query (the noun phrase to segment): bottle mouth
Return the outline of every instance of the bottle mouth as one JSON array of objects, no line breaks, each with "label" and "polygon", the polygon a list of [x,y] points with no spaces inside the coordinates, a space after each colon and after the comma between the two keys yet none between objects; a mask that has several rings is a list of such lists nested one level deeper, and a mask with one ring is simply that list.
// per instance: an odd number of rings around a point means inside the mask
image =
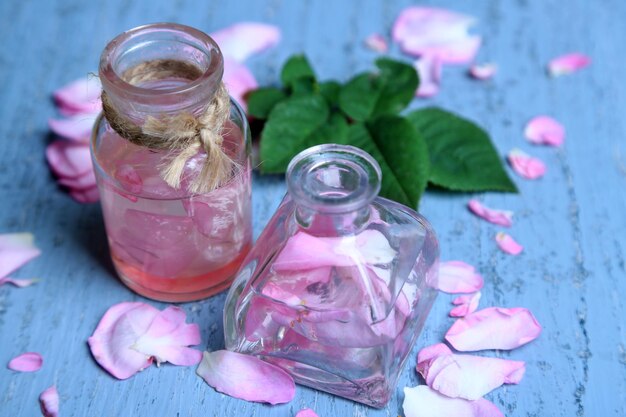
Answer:
[{"label": "bottle mouth", "polygon": [[[215,91],[223,75],[223,58],[219,47],[210,36],[189,26],[171,23],[155,23],[134,28],[119,35],[108,43],[101,56],[99,70],[103,88],[108,94],[138,103],[151,103],[156,97],[174,103],[182,98],[199,94],[204,90]],[[129,81],[126,75],[128,71],[145,62],[169,61],[176,63],[187,68],[187,76],[179,78],[178,82],[161,83],[157,89],[149,83],[145,84]]]},{"label": "bottle mouth", "polygon": [[381,181],[381,170],[379,165],[373,157],[361,149],[352,146],[333,144],[323,144],[306,149],[294,157],[287,168],[287,184],[289,193],[297,204],[320,212],[331,213],[344,213],[356,210],[368,205],[374,200],[380,191]]}]

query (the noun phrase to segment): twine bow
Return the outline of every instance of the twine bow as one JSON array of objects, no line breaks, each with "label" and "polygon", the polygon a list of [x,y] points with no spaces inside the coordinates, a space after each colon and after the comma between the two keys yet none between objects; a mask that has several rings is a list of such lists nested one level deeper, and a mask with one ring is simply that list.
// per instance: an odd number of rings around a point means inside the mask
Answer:
[{"label": "twine bow", "polygon": [[[164,115],[160,117],[148,116],[141,127],[121,114],[115,107],[105,92],[102,93],[103,113],[111,127],[122,137],[135,144],[157,150],[169,151],[165,162],[159,169],[162,178],[173,188],[180,188],[181,180],[187,161],[194,156],[202,149],[206,152],[206,158],[200,172],[191,182],[189,190],[194,193],[204,193],[212,191],[228,180],[238,166],[224,151],[223,145],[222,128],[230,113],[230,98],[224,84],[220,83],[215,95],[200,115],[196,116],[188,112],[182,112],[172,116]],[[190,80],[196,80],[202,73],[196,66],[181,61],[169,60],[153,60],[137,65],[124,72],[121,79],[136,86],[142,82],[175,77]]]}]

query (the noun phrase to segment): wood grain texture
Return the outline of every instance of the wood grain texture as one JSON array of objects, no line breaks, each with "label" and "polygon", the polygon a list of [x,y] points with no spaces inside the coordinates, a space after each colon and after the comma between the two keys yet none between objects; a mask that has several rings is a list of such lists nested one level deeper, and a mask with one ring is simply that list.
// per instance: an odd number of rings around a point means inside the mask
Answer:
[{"label": "wood grain texture", "polygon": [[[489,194],[480,196],[488,205],[515,210],[516,218],[510,233],[527,248],[519,258],[500,253],[493,240],[498,229],[471,216],[464,207],[470,196],[429,191],[420,206],[439,234],[443,259],[461,259],[476,265],[485,277],[482,306],[530,307],[545,328],[539,340],[512,352],[495,352],[497,356],[527,361],[527,374],[520,385],[504,387],[487,396],[509,417],[534,416],[626,416],[626,270],[624,256],[626,245],[626,88],[623,81],[626,50],[626,1],[534,0],[466,2],[449,0],[428,3],[470,13],[481,21],[476,30],[485,36],[478,60],[496,62],[501,72],[490,82],[469,81],[461,67],[445,67],[442,92],[434,100],[415,102],[415,106],[434,103],[458,112],[486,126],[502,155],[517,146],[543,159],[549,168],[546,177],[535,182],[517,179],[520,195]],[[94,363],[85,342],[106,309],[116,302],[142,299],[125,288],[112,274],[99,206],[77,204],[55,185],[42,156],[49,141],[46,119],[57,116],[49,95],[56,87],[96,69],[99,55],[107,40],[126,29],[149,22],[172,21],[195,26],[208,32],[245,19],[276,24],[284,33],[280,46],[248,62],[262,84],[275,82],[280,64],[292,53],[306,51],[322,78],[346,79],[357,70],[369,68],[376,55],[362,47],[362,40],[372,32],[387,33],[395,17],[408,1],[261,1],[159,0],[136,2],[127,0],[89,1],[72,0],[42,1],[3,0],[0,4],[0,179],[0,232],[32,231],[44,255],[17,272],[15,277],[40,277],[40,284],[26,289],[0,287],[0,416],[38,416],[37,396],[54,382],[60,392],[62,417],[175,416],[293,416],[301,407],[313,407],[320,416],[395,416],[401,413],[402,387],[418,383],[411,358],[389,407],[378,411],[300,386],[292,403],[274,407],[248,403],[217,394],[196,376],[193,368],[156,366],[125,381],[116,381]],[[203,343],[210,350],[223,347],[221,314],[224,294],[201,302],[182,304],[191,321],[201,324]],[[551,114],[565,124],[568,136],[562,149],[529,146],[521,136],[524,123],[538,113]],[[284,191],[282,177],[254,177],[254,219],[256,236],[273,213]],[[577,50],[590,54],[594,64],[580,73],[556,79],[547,78],[544,64],[555,55]],[[440,295],[417,346],[439,342],[453,320],[447,317],[451,296]],[[16,374],[4,368],[10,358],[25,351],[38,351],[44,355],[44,369],[33,374]]]}]

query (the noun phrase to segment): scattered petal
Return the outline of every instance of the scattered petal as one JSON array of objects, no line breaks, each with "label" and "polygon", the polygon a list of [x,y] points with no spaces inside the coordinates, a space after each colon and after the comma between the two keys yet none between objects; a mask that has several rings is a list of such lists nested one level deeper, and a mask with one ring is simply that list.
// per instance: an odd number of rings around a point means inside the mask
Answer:
[{"label": "scattered petal", "polygon": [[373,33],[366,38],[364,42],[365,46],[371,50],[380,53],[386,53],[388,50],[388,45],[385,39],[381,34],[377,33]]},{"label": "scattered petal", "polygon": [[204,352],[202,361],[197,370],[197,374],[201,377],[212,387],[221,393],[248,401],[263,402],[273,404],[286,403],[292,400],[295,395],[295,384],[291,376],[281,368],[263,361],[256,357],[226,350],[221,350],[212,352]]},{"label": "scattered petal", "polygon": [[480,80],[486,80],[492,78],[496,74],[497,70],[497,65],[488,63],[479,65],[475,64],[470,67],[469,72],[470,76],[475,79]]},{"label": "scattered petal", "polygon": [[89,147],[90,146],[80,143],[58,140],[51,143],[46,149],[46,158],[53,172],[58,176],[62,178],[76,178],[93,171],[93,167]]},{"label": "scattered petal", "polygon": [[59,409],[59,395],[55,385],[53,385],[42,392],[39,397],[39,400],[41,411],[44,417],[58,417]]},{"label": "scattered petal", "polygon": [[534,144],[540,144],[552,146],[559,146],[563,143],[565,136],[565,130],[562,124],[561,124],[553,118],[544,115],[535,117],[529,121],[525,128],[524,133],[527,139]]},{"label": "scattered petal", "polygon": [[102,88],[99,77],[94,76],[88,76],[72,82],[55,91],[53,94],[55,101],[58,106],[59,110],[63,115],[70,116],[78,114],[90,113],[95,114],[99,113],[101,109],[101,104],[100,97]]},{"label": "scattered petal", "polygon": [[438,59],[444,64],[461,64],[471,62],[474,58],[481,43],[481,36],[469,35],[468,30],[476,23],[473,17],[438,8],[424,7],[408,7],[402,11],[396,20],[392,29],[392,37],[400,46],[404,53],[416,56],[425,56]]},{"label": "scattered petal", "polygon": [[541,327],[530,311],[525,308],[509,308],[490,307],[475,312],[463,318],[457,320],[448,331],[445,338],[454,348],[460,351],[474,351],[488,349],[497,349],[510,350],[528,343],[538,337],[541,332]]},{"label": "scattered petal", "polygon": [[519,255],[523,251],[523,247],[518,243],[509,235],[503,232],[498,232],[495,239],[498,246],[502,251],[508,254],[515,255]]},{"label": "scattered petal", "polygon": [[[22,288],[27,287],[34,284],[39,281],[37,280],[39,279],[15,279],[7,277],[5,278],[0,278],[0,286],[4,285],[5,284],[11,284],[17,287]],[[0,258],[1,260],[1,256],[0,254]]]},{"label": "scattered petal", "polygon": [[527,179],[536,179],[541,177],[545,174],[546,168],[544,163],[537,158],[532,157],[518,149],[513,149],[508,156],[508,162],[516,173]]},{"label": "scattered petal", "polygon": [[[13,233],[9,234],[0,234],[0,278],[4,278],[9,274],[21,267],[28,262],[41,254],[40,250],[34,245],[34,236],[30,233]],[[6,280],[3,282],[8,282],[18,286],[24,286],[22,280]]]},{"label": "scattered petal", "polygon": [[93,203],[99,201],[99,192],[97,186],[96,186],[82,190],[78,189],[71,190],[69,194],[76,201],[84,204]]},{"label": "scattered petal", "polygon": [[587,56],[581,53],[572,53],[557,57],[551,60],[548,65],[548,71],[551,76],[558,76],[571,73],[586,67],[591,63],[591,59]]},{"label": "scattered petal", "polygon": [[279,42],[281,36],[280,31],[277,27],[267,24],[251,22],[241,22],[233,25],[210,34],[219,46],[224,56],[237,61],[242,62],[252,55],[261,52],[274,46]]},{"label": "scattered petal", "polygon": [[417,370],[424,378],[431,388],[448,397],[455,398],[462,398],[468,400],[476,400],[503,384],[519,384],[525,372],[525,362],[477,356],[454,354],[445,344],[441,343],[423,349],[419,352]]},{"label": "scattered petal", "polygon": [[512,223],[513,212],[511,211],[492,209],[485,206],[476,199],[471,199],[468,203],[468,207],[470,211],[479,217],[491,223],[507,227],[511,227]]},{"label": "scattered petal", "polygon": [[10,360],[7,367],[11,370],[19,372],[34,372],[39,370],[42,366],[43,362],[43,358],[39,353],[33,352],[26,352]]},{"label": "scattered petal", "polygon": [[450,311],[449,315],[452,317],[463,317],[467,315],[472,313],[477,310],[481,296],[480,291],[470,295],[463,295],[456,298],[451,302],[457,306]]},{"label": "scattered petal", "polygon": [[404,391],[405,397],[403,403],[403,408],[405,417],[505,417],[493,403],[485,399],[481,399],[474,401],[469,401],[458,398],[450,398],[442,395],[425,385],[422,385],[411,388],[405,386]]},{"label": "scattered petal", "polygon": [[440,88],[441,72],[442,65],[440,60],[435,57],[433,58],[426,56],[415,62],[414,66],[419,75],[419,85],[415,96],[427,98],[438,94]]},{"label": "scattered petal", "polygon": [[296,414],[296,417],[320,417],[311,409],[307,408],[300,411]]},{"label": "scattered petal", "polygon": [[254,76],[246,66],[232,59],[225,58],[224,63],[224,68],[223,81],[228,90],[229,94],[246,110],[246,104],[245,97],[246,93],[258,88],[258,84]]},{"label": "scattered petal", "polygon": [[482,289],[484,282],[482,276],[476,272],[473,266],[461,261],[440,262],[439,273],[439,278],[437,288],[441,291],[449,293],[472,293]]},{"label": "scattered petal", "polygon": [[94,124],[98,114],[79,114],[63,119],[49,119],[49,127],[54,133],[64,138],[80,142],[88,142]]},{"label": "scattered petal", "polygon": [[69,188],[74,191],[85,191],[97,186],[95,174],[93,170],[87,172],[76,177],[63,177],[59,178],[58,182],[59,184]]}]

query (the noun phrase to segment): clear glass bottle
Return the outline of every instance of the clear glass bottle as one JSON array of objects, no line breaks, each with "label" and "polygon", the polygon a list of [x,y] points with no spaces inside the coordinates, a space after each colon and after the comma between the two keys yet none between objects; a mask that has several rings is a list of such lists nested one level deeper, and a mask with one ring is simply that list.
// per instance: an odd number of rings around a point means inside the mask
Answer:
[{"label": "clear glass bottle", "polygon": [[436,237],[428,222],[412,209],[377,196],[380,189],[381,172],[376,160],[359,148],[330,144],[317,146],[304,151],[291,160],[287,174],[288,193],[244,262],[227,297],[224,315],[225,340],[228,349],[258,356],[285,369],[300,383],[375,407],[383,407],[389,400],[405,361],[420,332],[436,296],[435,286],[438,272],[438,245]]},{"label": "clear glass bottle", "polygon": [[[207,155],[201,147],[185,164],[179,187],[170,186],[162,177],[161,169],[172,157],[171,151],[138,145],[119,135],[102,114],[96,123],[91,143],[93,160],[101,198],[102,209],[113,263],[122,281],[135,292],[157,300],[178,302],[204,298],[228,288],[251,245],[251,188],[250,135],[245,113],[231,98],[229,116],[222,128],[222,149],[234,162],[230,176],[211,192],[193,193],[190,186],[201,170]],[[102,54],[99,71],[104,92],[119,114],[141,127],[149,117],[161,120],[184,113],[196,117],[206,110],[220,85],[223,72],[223,58],[217,45],[208,35],[189,27],[176,24],[153,24],[133,29],[118,36],[109,43]],[[157,62],[165,60],[192,70],[198,76],[184,77],[165,71],[154,77],[136,77],[129,83],[125,74],[142,64]]]}]

